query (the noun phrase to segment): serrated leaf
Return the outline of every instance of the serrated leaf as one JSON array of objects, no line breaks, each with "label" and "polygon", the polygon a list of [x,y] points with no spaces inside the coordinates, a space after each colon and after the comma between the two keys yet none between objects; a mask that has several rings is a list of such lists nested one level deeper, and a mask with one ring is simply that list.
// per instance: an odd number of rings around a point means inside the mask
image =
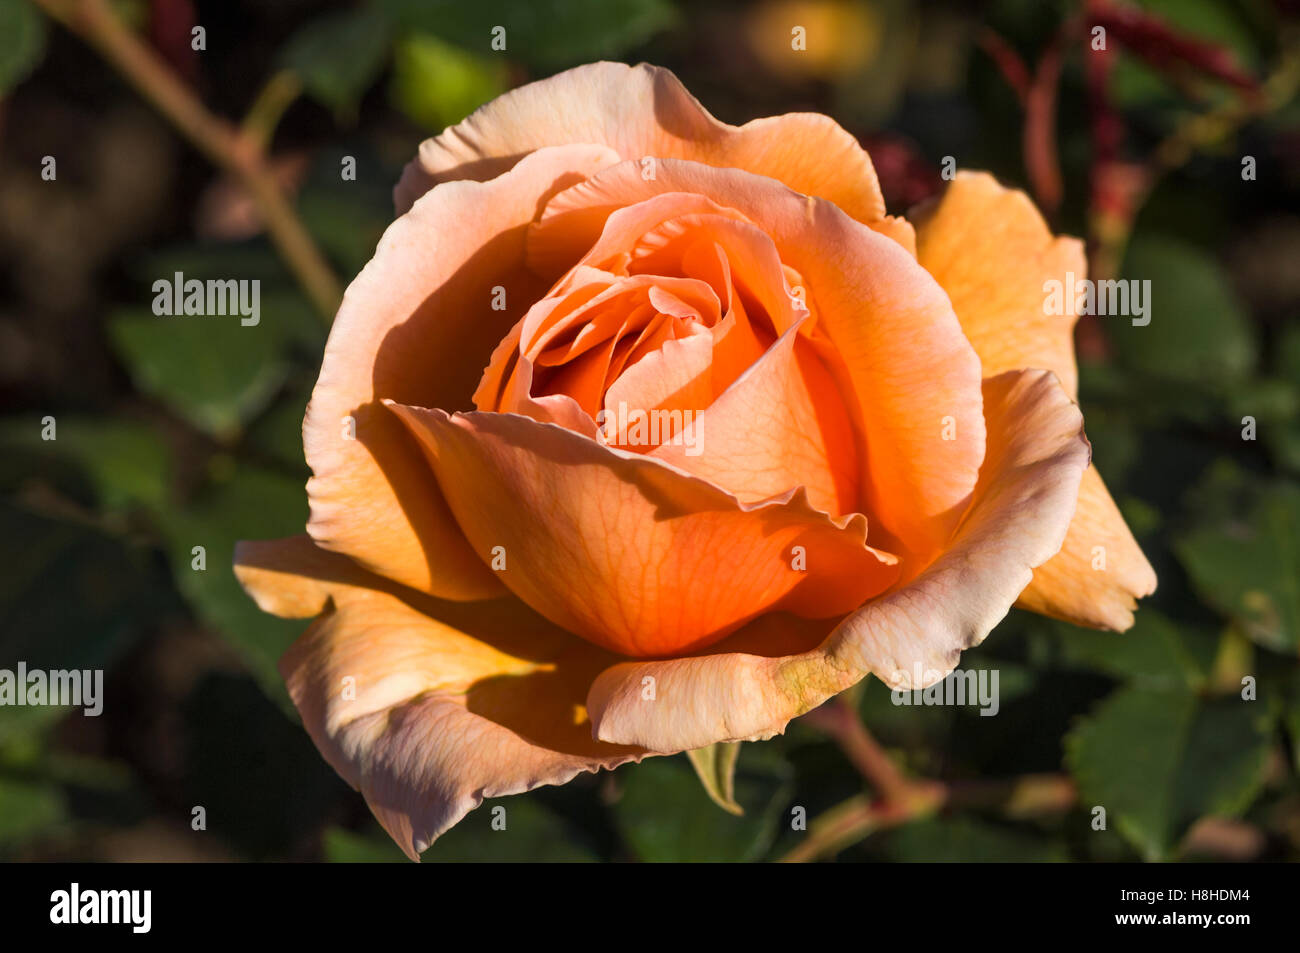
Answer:
[{"label": "serrated leaf", "polygon": [[1273,650],[1293,653],[1300,649],[1300,487],[1290,483],[1247,486],[1245,507],[1235,513],[1208,517],[1207,522],[1176,540],[1175,551],[1199,592],[1213,607],[1233,619],[1252,640]]},{"label": "serrated leaf", "polygon": [[1260,702],[1247,702],[1236,695],[1204,702],[1198,707],[1175,786],[1178,793],[1178,822],[1188,826],[1203,815],[1238,816],[1248,808],[1263,787],[1272,742],[1271,733],[1273,718],[1269,707]]},{"label": "serrated leaf", "polygon": [[734,815],[743,815],[743,809],[734,799],[734,775],[741,742],[719,743],[686,752],[707,794],[722,809]]},{"label": "serrated leaf", "polygon": [[1109,828],[1119,831],[1148,861],[1166,858],[1193,822],[1206,815],[1231,816],[1244,812],[1261,788],[1270,744],[1271,714],[1266,706],[1233,698],[1203,702],[1187,689],[1158,690],[1129,686],[1108,697],[1065,738],[1066,760],[1080,787],[1080,800],[1087,811],[1098,805],[1106,809]]},{"label": "serrated leaf", "polygon": [[1175,795],[1174,784],[1195,711],[1195,697],[1185,689],[1158,691],[1127,687],[1111,695],[1065,738],[1067,763],[1079,783],[1081,800],[1087,811],[1098,805],[1106,810],[1108,822],[1148,859],[1164,857],[1174,839]]}]

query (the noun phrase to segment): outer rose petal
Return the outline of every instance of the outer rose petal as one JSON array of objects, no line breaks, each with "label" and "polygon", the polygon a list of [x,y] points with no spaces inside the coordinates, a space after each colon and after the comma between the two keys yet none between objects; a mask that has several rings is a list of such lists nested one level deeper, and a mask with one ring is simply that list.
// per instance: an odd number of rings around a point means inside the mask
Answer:
[{"label": "outer rose petal", "polygon": [[[387,230],[373,258],[348,289],[332,329],[304,425],[305,456],[314,473],[307,486],[312,510],[307,532],[323,547],[352,556],[368,569],[418,589],[447,598],[473,599],[502,593],[499,581],[467,547],[420,453],[401,425],[376,402],[382,398],[454,408],[467,406],[482,368],[527,304],[543,295],[549,282],[523,265],[526,228],[547,196],[615,160],[608,148],[587,145],[541,150],[490,183],[453,182],[433,191]],[[507,308],[497,312],[491,308],[496,285],[505,289]],[[345,417],[355,418],[355,440],[345,436]]]},{"label": "outer rose petal", "polygon": [[[389,405],[421,441],[459,523],[479,552],[504,547],[503,581],[521,598],[560,626],[626,655],[669,655],[710,644],[762,612],[785,608],[804,616],[842,615],[888,587],[898,575],[895,558],[865,545],[866,523],[860,515],[838,522],[810,508],[804,491],[750,506],[709,483],[644,455],[616,450],[565,429],[518,415],[476,412],[449,416],[441,410]],[[792,547],[818,554],[804,572],[793,565]]]},{"label": "outer rose petal", "polygon": [[[917,226],[918,260],[947,290],[962,326],[980,356],[986,376],[1020,368],[1045,368],[1056,373],[1070,397],[1077,397],[1077,376],[1073,342],[1074,302],[1068,300],[1065,315],[1044,314],[1045,283],[1053,279],[1065,286],[1067,271],[1080,280],[1087,276],[1087,263],[1081,241],[1054,237],[1034,205],[1022,192],[1002,188],[989,174],[959,173],[943,195],[912,214]],[[1082,482],[1077,512],[1061,553],[1038,570],[1018,605],[1080,624],[1122,630],[1132,625],[1136,598],[1153,593],[1157,578],[1095,469],[1091,469]],[[1094,569],[1094,550],[1104,548],[1105,569]]]},{"label": "outer rose petal", "polygon": [[[485,798],[510,795],[644,757],[645,751],[593,741],[582,698],[596,672],[612,660],[603,651],[559,630],[513,599],[468,605],[441,602],[395,586],[360,569],[347,558],[325,552],[305,537],[238,545],[235,572],[261,608],[294,618],[324,613],[288,651],[279,666],[308,732],[330,765],[364,796],[380,823],[412,860]],[[355,689],[355,698],[343,698],[346,678]]]},{"label": "outer rose petal", "polygon": [[[1036,567],[1055,553],[1065,535],[1078,485],[1090,455],[1080,415],[1049,372],[1028,371],[1006,373],[984,382],[985,409],[989,420],[989,452],[973,502],[949,548],[918,577],[868,604],[838,625],[820,645],[799,654],[779,654],[771,638],[743,629],[708,655],[662,661],[621,663],[602,673],[591,689],[587,704],[599,738],[667,753],[717,742],[766,738],[782,731],[787,722],[873,672],[893,688],[920,688],[938,681],[954,668],[962,650],[977,645],[1004,616]],[[646,675],[655,678],[656,703],[645,703],[637,693]]]},{"label": "outer rose petal", "polygon": [[[1122,631],[1132,626],[1136,599],[1154,593],[1157,583],[1154,571],[1132,535],[1095,467],[1090,467],[1082,480],[1075,516],[1060,553],[1035,571],[1033,582],[1021,595],[1017,606],[1077,624]],[[1101,548],[1105,563],[1099,567],[1097,546]]]},{"label": "outer rose petal", "polygon": [[[704,194],[721,206],[736,210],[773,239],[782,260],[805,279],[808,304],[821,330],[835,346],[849,376],[843,391],[858,398],[850,410],[864,438],[864,483],[873,534],[883,527],[892,537],[880,543],[896,552],[905,547],[921,566],[941,549],[969,500],[984,453],[984,418],[980,411],[980,364],[941,286],[898,245],[854,221],[830,203],[793,192],[773,180],[734,169],[720,169],[694,162],[666,159],[658,163],[654,180],[642,178],[637,162],[619,163],[553,197],[533,231],[529,250],[545,258],[541,245],[550,231],[559,232],[556,242],[605,246],[610,234],[600,235],[606,212],[609,231],[619,231],[657,196],[675,192]],[[955,439],[942,439],[947,424],[955,431]]]},{"label": "outer rose petal", "polygon": [[462,122],[421,145],[418,159],[408,165],[393,195],[399,214],[436,183],[456,179],[489,179],[512,167],[524,155],[543,146],[588,142],[610,146],[626,159],[678,157],[721,167],[733,167],[778,179],[797,191],[829,199],[860,222],[879,225],[892,238],[907,246],[912,237],[905,223],[884,219],[885,206],[870,158],[853,136],[824,114],[799,113],[756,119],[738,128],[718,121],[688,92],[670,71],[645,64],[631,67],[619,63],[602,62],[581,66],[515,89],[490,102]]}]

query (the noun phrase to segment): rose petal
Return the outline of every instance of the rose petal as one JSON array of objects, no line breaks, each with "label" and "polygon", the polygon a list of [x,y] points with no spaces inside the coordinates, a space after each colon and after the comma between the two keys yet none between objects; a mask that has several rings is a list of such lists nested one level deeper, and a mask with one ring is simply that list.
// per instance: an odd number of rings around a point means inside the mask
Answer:
[{"label": "rose petal", "polygon": [[980,357],[985,377],[1011,370],[1038,368],[1054,371],[1071,399],[1077,398],[1077,376],[1072,330],[1077,319],[1072,299],[1062,315],[1046,314],[1044,283],[1052,279],[1065,282],[1067,271],[1082,279],[1087,275],[1087,263],[1082,242],[1070,237],[1054,237],[1030,199],[1022,192],[1001,187],[990,174],[960,171],[941,196],[908,213],[917,230],[917,255],[920,263],[948,293],[962,327]]},{"label": "rose petal", "polygon": [[[558,625],[621,653],[638,656],[675,654],[714,642],[761,612],[784,608],[809,617],[843,614],[890,585],[897,574],[894,557],[866,546],[863,517],[835,522],[810,507],[803,492],[749,507],[713,485],[643,455],[616,451],[563,429],[516,415],[475,412],[450,416],[440,410],[389,405],[420,440],[461,526],[480,554],[502,546],[507,568],[499,574],[510,590]],[[819,555],[800,570],[794,546]]]},{"label": "rose petal", "polygon": [[736,167],[780,180],[801,193],[825,197],[862,222],[871,223],[884,217],[884,202],[870,158],[853,136],[824,114],[799,113],[756,119],[738,128],[718,121],[688,92],[670,71],[645,64],[632,67],[617,63],[601,62],[582,66],[515,89],[490,102],[462,122],[421,144],[418,158],[408,165],[393,195],[399,214],[434,184],[455,179],[487,180],[511,168],[521,157],[541,147],[577,143],[597,143],[610,147],[625,159],[681,157],[719,167]]},{"label": "rose petal", "polygon": [[[590,257],[599,258],[598,249],[619,246],[611,236],[621,228],[620,242],[653,218],[643,210],[664,193],[704,194],[721,207],[735,210],[774,241],[782,263],[795,269],[805,281],[808,307],[843,362],[849,379],[842,389],[858,398],[851,408],[863,444],[865,508],[894,551],[907,550],[921,567],[940,551],[969,500],[984,453],[984,420],[980,408],[980,364],[942,289],[899,245],[862,226],[825,201],[800,195],[774,181],[734,169],[719,169],[693,162],[660,160],[654,180],[643,179],[635,161],[613,166],[551,198],[535,231],[546,227],[548,220],[565,216],[569,242],[595,244]],[[600,218],[599,210],[608,211],[608,224]]]},{"label": "rose petal", "polygon": [[[806,651],[782,654],[770,631],[742,629],[710,654],[670,660],[620,663],[600,674],[588,695],[588,707],[599,739],[671,752],[723,741],[765,738],[782,731],[787,722],[873,672],[893,688],[919,688],[938,681],[954,668],[962,650],[978,644],[1006,613],[1037,567],[1057,551],[1066,532],[1078,486],[1090,454],[1080,415],[1049,372],[1009,372],[984,382],[985,409],[989,417],[989,453],[973,502],[949,548],[918,577],[866,605],[839,624],[821,644]],[[640,693],[644,678],[654,678],[655,702],[647,702]],[[796,643],[811,633],[791,634]]]},{"label": "rose petal", "polygon": [[512,598],[471,605],[442,602],[396,586],[361,570],[347,558],[320,550],[306,537],[239,545],[235,573],[262,608],[295,617],[323,613],[282,659],[280,668],[306,728],[327,761],[351,785],[361,791],[378,820],[412,860],[485,798],[521,793],[546,784],[563,784],[578,774],[642,759],[643,750],[594,742],[582,699],[594,675],[612,660],[599,649],[555,628]]},{"label": "rose petal", "polygon": [[1033,582],[1021,595],[1016,606],[1082,625],[1124,632],[1133,625],[1136,599],[1154,593],[1157,583],[1155,573],[1126,524],[1095,467],[1089,467],[1081,483],[1077,509],[1061,552],[1035,571]]},{"label": "rose petal", "polygon": [[[305,453],[314,475],[307,485],[312,510],[307,532],[323,547],[352,556],[368,569],[427,592],[454,599],[472,599],[501,593],[497,579],[467,547],[426,465],[400,424],[376,403],[380,397],[457,409],[468,406],[473,389],[497,342],[508,333],[526,305],[542,295],[551,282],[533,275],[523,265],[526,228],[547,196],[611,162],[614,154],[600,146],[571,146],[540,151],[491,183],[455,182],[434,190],[386,231],[374,257],[349,288],[334,323],[304,425]],[[505,289],[506,310],[493,310],[494,287]],[[350,439],[348,417],[355,419],[355,439]]]},{"label": "rose petal", "polygon": [[[1002,188],[989,174],[960,172],[942,196],[917,213],[919,259],[947,291],[963,327],[980,357],[986,376],[1017,368],[1043,368],[1054,371],[1071,397],[1077,396],[1077,376],[1073,340],[1074,300],[1063,301],[1066,314],[1044,314],[1049,280],[1069,286],[1068,272],[1081,281],[1088,273],[1082,242],[1071,238],[1054,238],[1036,208],[1022,192]],[[1157,578],[1094,468],[1083,479],[1075,518],[1061,552],[1038,570],[1018,605],[1082,625],[1122,630],[1132,625],[1136,598],[1153,593]]]},{"label": "rose petal", "polygon": [[687,426],[679,440],[658,447],[652,455],[725,489],[747,503],[805,486],[810,504],[835,516],[856,510],[858,495],[852,426],[843,406],[843,400],[810,340],[799,334],[802,322],[791,329],[710,406]]}]

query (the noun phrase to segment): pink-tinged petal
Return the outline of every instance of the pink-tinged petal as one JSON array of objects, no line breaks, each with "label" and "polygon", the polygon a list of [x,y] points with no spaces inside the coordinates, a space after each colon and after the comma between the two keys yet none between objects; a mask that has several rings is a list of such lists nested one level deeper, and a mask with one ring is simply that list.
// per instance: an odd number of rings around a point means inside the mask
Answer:
[{"label": "pink-tinged petal", "polygon": [[[1077,319],[1074,296],[1067,291],[1087,277],[1087,262],[1081,241],[1054,236],[1026,194],[1001,187],[990,175],[962,172],[938,198],[913,214],[918,226],[918,258],[948,292],[961,324],[979,355],[987,376],[1018,368],[1043,368],[1054,371],[1071,397],[1077,396],[1077,377],[1072,330]],[[1155,592],[1156,577],[1095,468],[1083,479],[1076,517],[1060,554],[1039,569],[1018,605],[1079,624],[1123,631],[1132,625],[1136,599]],[[1059,283],[1061,313],[1050,312],[1052,282]]]},{"label": "pink-tinged petal", "polygon": [[[401,425],[377,403],[384,398],[455,409],[467,407],[484,365],[528,304],[540,297],[558,276],[539,277],[523,266],[526,228],[548,196],[612,162],[615,155],[603,146],[573,146],[539,151],[493,182],[452,182],[433,191],[387,230],[372,260],[348,289],[332,330],[304,425],[305,453],[314,474],[307,486],[312,510],[307,530],[322,547],[352,556],[366,568],[426,592],[453,599],[472,599],[502,593],[498,581],[466,545],[422,456]],[[498,287],[504,290],[506,310],[494,310]]]},{"label": "pink-tinged petal", "polygon": [[321,613],[279,664],[307,731],[327,761],[349,784],[361,791],[379,821],[411,860],[485,798],[516,794],[644,757],[644,750],[594,741],[583,698],[594,676],[613,660],[604,651],[558,629],[512,598],[474,604],[444,602],[416,593],[363,571],[347,558],[320,550],[306,537],[239,545],[235,573],[260,606],[295,617]]},{"label": "pink-tinged petal", "polygon": [[408,165],[393,195],[400,213],[436,183],[457,179],[487,180],[511,168],[521,157],[539,148],[572,143],[598,143],[612,148],[625,159],[664,157],[688,159],[714,166],[739,168],[777,179],[800,192],[823,197],[864,223],[874,222],[884,217],[884,203],[872,162],[855,138],[824,114],[797,113],[757,119],[737,128],[714,119],[668,70],[643,64],[634,67],[599,61],[515,89],[488,103],[462,122],[421,145],[418,158]]},{"label": "pink-tinged petal", "polygon": [[[593,262],[607,245],[611,254],[619,243],[609,236],[618,229],[632,235],[648,218],[641,211],[666,192],[704,194],[723,209],[733,210],[773,241],[781,261],[803,277],[808,307],[842,362],[855,426],[862,439],[865,508],[889,549],[908,552],[921,566],[941,550],[969,500],[984,456],[985,426],[981,410],[980,363],[942,288],[900,245],[854,221],[830,203],[796,193],[773,180],[732,169],[719,169],[691,161],[660,160],[654,180],[641,177],[638,162],[622,162],[553,197],[535,230],[546,228],[547,219],[565,217],[568,241],[593,245]],[[619,222],[636,222],[624,230]]]},{"label": "pink-tinged petal", "polygon": [[[689,749],[715,742],[764,738],[782,731],[787,722],[873,672],[893,688],[921,688],[940,680],[956,666],[961,651],[979,643],[1005,615],[1037,567],[1058,550],[1065,535],[1089,453],[1080,414],[1049,372],[1010,372],[984,382],[984,405],[989,417],[989,453],[975,497],[949,548],[925,571],[847,617],[816,647],[783,653],[770,625],[741,630],[708,654],[670,660],[621,663],[603,672],[592,687],[587,704],[599,739],[666,752]],[[655,700],[649,703],[640,692],[646,678],[653,678]],[[816,629],[791,632],[791,642],[806,644]]]},{"label": "pink-tinged petal", "polygon": [[[811,508],[802,490],[762,504],[746,505],[721,489],[646,456],[608,448],[564,429],[515,415],[476,412],[451,416],[439,410],[390,405],[424,446],[453,511],[477,551],[487,555],[497,546],[506,563],[500,575],[510,590],[552,621],[616,652],[639,656],[669,655],[711,644],[764,611],[785,609],[808,617],[843,614],[889,586],[898,574],[894,557],[866,546],[863,517],[835,521]],[[818,557],[801,561],[796,546]]]}]

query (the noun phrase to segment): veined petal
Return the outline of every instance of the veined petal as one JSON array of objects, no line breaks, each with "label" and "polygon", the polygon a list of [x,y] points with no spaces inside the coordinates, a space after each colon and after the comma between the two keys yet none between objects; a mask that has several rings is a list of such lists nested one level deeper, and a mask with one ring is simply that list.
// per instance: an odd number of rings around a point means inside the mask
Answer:
[{"label": "veined petal", "polygon": [[[1037,567],[1060,548],[1089,455],[1080,414],[1050,373],[1010,372],[984,382],[984,398],[989,420],[989,452],[973,502],[948,549],[920,575],[858,609],[812,649],[782,654],[769,624],[739,631],[711,653],[662,661],[623,662],[603,672],[592,687],[587,705],[599,739],[669,752],[725,741],[765,738],[782,731],[788,722],[873,672],[892,688],[921,688],[940,680],[954,668],[962,651],[979,643],[1004,616]],[[654,679],[657,701],[647,704],[636,692],[647,676]],[[816,633],[807,630],[789,635],[795,643]]]},{"label": "veined petal", "polygon": [[[451,416],[439,410],[390,405],[424,447],[458,521],[477,550],[486,555],[499,546],[507,562],[501,578],[523,600],[557,624],[613,651],[636,656],[670,655],[709,645],[763,612],[782,609],[813,617],[843,614],[890,585],[898,573],[894,557],[865,545],[866,525],[861,515],[837,522],[810,507],[803,491],[749,506],[715,486],[644,455],[618,451],[564,429],[515,415],[476,412]],[[796,547],[818,556],[801,561]]]}]

